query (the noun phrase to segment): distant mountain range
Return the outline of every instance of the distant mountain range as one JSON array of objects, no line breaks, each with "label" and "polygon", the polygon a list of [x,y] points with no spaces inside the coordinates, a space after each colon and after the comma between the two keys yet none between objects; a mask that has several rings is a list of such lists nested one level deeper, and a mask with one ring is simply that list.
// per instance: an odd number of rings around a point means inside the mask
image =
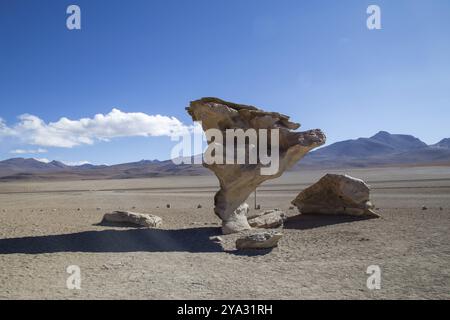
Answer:
[{"label": "distant mountain range", "polygon": [[137,162],[114,165],[110,166],[85,164],[80,166],[69,166],[57,161],[46,163],[33,159],[14,158],[3,161],[0,161],[0,181],[53,180],[77,180],[106,179],[122,179],[185,175],[187,176],[200,175],[205,175],[209,172],[201,165],[190,165],[186,164],[180,165],[176,165],[170,160],[163,161],[153,160],[144,160]]},{"label": "distant mountain range", "polygon": [[338,142],[314,151],[306,155],[303,160],[296,164],[295,169],[308,168],[334,168],[387,166],[450,165],[450,138],[444,139],[433,145],[428,145],[414,136],[401,134],[391,134],[385,131],[381,131],[369,138],[361,138],[354,140],[349,140]]},{"label": "distant mountain range", "polygon": [[[358,168],[384,166],[418,166],[445,165],[450,166],[450,138],[444,139],[433,145],[428,145],[417,138],[410,135],[394,134],[382,131],[371,137],[338,142],[312,152],[294,166],[293,170],[303,170],[337,168]],[[57,161],[46,163],[34,159],[14,158],[0,162],[0,181],[53,180],[104,179],[120,179],[171,176],[182,176],[207,175],[211,173],[200,165],[176,165],[170,160],[163,161],[155,160],[144,160],[137,162],[108,166],[86,164],[78,166],[69,166]]]}]

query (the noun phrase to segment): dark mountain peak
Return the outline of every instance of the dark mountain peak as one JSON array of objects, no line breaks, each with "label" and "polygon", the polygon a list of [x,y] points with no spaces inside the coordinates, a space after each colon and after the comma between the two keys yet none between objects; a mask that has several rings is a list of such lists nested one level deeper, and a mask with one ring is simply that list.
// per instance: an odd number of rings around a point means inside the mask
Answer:
[{"label": "dark mountain peak", "polygon": [[153,161],[152,160],[148,160],[142,159],[144,160],[141,160],[137,162],[134,163],[137,165],[141,165],[143,166],[153,164]]},{"label": "dark mountain peak", "polygon": [[443,139],[437,143],[431,146],[434,147],[441,148],[450,149],[450,138],[446,138],[444,139]]},{"label": "dark mountain peak", "polygon": [[33,158],[26,158],[16,157],[18,158],[13,158],[5,160],[0,162],[1,163],[9,165],[26,166],[42,166],[47,164],[43,162]]},{"label": "dark mountain peak", "polygon": [[427,147],[427,144],[415,137],[411,135],[399,134],[392,134],[388,132],[384,131],[380,131],[375,135],[368,139],[373,141],[377,141],[395,149],[401,151],[414,149]]},{"label": "dark mountain peak", "polygon": [[330,159],[345,158],[356,158],[361,159],[376,156],[384,156],[391,154],[427,148],[427,144],[415,137],[410,135],[396,134],[392,134],[386,131],[381,131],[369,138],[360,138],[353,140],[348,140],[335,143],[312,152],[311,154],[316,156],[325,157]]},{"label": "dark mountain peak", "polygon": [[54,166],[52,167],[63,168],[69,167],[67,165],[61,162],[54,160],[50,162],[49,161],[49,165]]},{"label": "dark mountain peak", "polygon": [[379,131],[378,133],[371,137],[371,139],[383,139],[388,138],[393,135],[386,131]]},{"label": "dark mountain peak", "polygon": [[15,163],[33,162],[39,162],[36,160],[31,158],[27,159],[26,158],[16,157],[17,158],[12,158],[1,161],[4,163],[11,163],[9,164]]}]

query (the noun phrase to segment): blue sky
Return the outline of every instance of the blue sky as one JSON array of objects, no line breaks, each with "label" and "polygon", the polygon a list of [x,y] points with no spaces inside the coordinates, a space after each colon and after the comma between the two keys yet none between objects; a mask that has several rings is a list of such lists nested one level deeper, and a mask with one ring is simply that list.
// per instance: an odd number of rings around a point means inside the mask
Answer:
[{"label": "blue sky", "polygon": [[[20,156],[53,159],[74,163],[82,161],[111,164],[146,159],[168,159],[173,143],[165,132],[155,137],[142,136],[139,130],[122,136],[75,143],[71,145],[52,144],[52,138],[42,134],[42,127],[24,130],[19,115],[28,114],[43,127],[64,117],[76,121],[82,118],[92,118],[97,114],[108,115],[114,108],[131,123],[136,118],[146,118],[137,126],[155,121],[154,115],[163,115],[163,127],[173,126],[176,121],[187,126],[193,124],[184,109],[190,101],[205,96],[215,96],[228,100],[250,104],[287,114],[302,124],[302,129],[322,128],[328,136],[328,143],[375,134],[379,130],[412,134],[431,144],[450,135],[448,122],[450,117],[450,4],[448,0],[347,1],[251,0],[154,0],[150,1],[54,0],[27,1],[21,0],[1,0],[0,5],[0,119],[0,131],[0,160],[17,156],[10,151],[19,150]],[[381,7],[382,30],[368,30],[366,26],[366,9],[372,3]],[[67,30],[66,25],[66,9],[72,3],[81,7],[81,30]],[[74,134],[80,129],[72,123]],[[15,129],[15,135],[4,133]]]}]

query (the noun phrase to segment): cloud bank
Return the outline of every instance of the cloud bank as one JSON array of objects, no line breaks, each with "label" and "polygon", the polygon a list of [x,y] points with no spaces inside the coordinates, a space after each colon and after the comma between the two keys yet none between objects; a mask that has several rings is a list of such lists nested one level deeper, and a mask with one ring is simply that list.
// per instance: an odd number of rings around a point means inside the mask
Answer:
[{"label": "cloud bank", "polygon": [[176,118],[159,115],[149,115],[141,112],[133,113],[129,113],[123,112],[115,108],[111,112],[105,115],[101,114],[97,114],[92,118],[84,118],[77,120],[71,120],[65,117],[55,122],[46,123],[37,116],[26,114],[19,116],[19,122],[10,127],[0,117],[0,137],[11,137],[16,138],[27,144],[43,147],[53,147],[70,148],[82,145],[91,145],[98,141],[108,141],[113,138],[142,136],[144,137],[179,136],[189,131],[190,127],[186,126]]},{"label": "cloud bank", "polygon": [[11,150],[10,153],[13,154],[36,154],[45,153],[49,152],[45,149],[40,148],[38,149],[19,149]]}]

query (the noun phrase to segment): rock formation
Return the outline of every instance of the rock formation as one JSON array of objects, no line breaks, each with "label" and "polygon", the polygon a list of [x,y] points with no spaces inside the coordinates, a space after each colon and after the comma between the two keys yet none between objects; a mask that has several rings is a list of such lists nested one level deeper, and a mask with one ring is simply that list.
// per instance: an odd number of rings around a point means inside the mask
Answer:
[{"label": "rock formation", "polygon": [[275,231],[270,231],[262,233],[257,233],[244,236],[236,240],[236,247],[238,250],[253,249],[268,249],[273,248],[277,246],[279,241],[282,237],[282,233]]},{"label": "rock formation", "polygon": [[264,228],[268,229],[281,227],[283,225],[285,218],[285,213],[278,209],[273,209],[275,210],[270,210],[262,212],[252,217],[247,216],[249,225],[254,228]]},{"label": "rock formation", "polygon": [[[204,98],[192,102],[187,110],[194,121],[201,121],[203,130],[218,129],[225,137],[227,129],[254,129],[260,132],[262,128],[267,130],[268,142],[267,150],[272,150],[272,146],[279,146],[279,155],[278,170],[270,174],[262,174],[261,170],[267,166],[263,165],[259,154],[257,164],[232,164],[204,163],[204,166],[214,172],[220,183],[220,189],[215,196],[215,212],[222,220],[222,229],[225,234],[237,232],[251,228],[247,221],[244,209],[237,210],[246,200],[256,187],[265,181],[281,176],[283,172],[291,167],[309,151],[325,143],[325,135],[318,129],[305,132],[293,132],[301,126],[289,121],[289,117],[275,112],[266,112],[255,107],[227,102],[216,98]],[[249,153],[248,147],[256,148],[260,153],[261,147],[259,140],[256,146],[247,141],[246,150],[246,157]],[[226,140],[218,141],[210,139],[209,143],[221,146],[226,150]],[[271,141],[273,129],[278,129],[279,135],[279,141]]]},{"label": "rock formation", "polygon": [[316,183],[301,192],[292,203],[297,207],[302,214],[324,214],[335,215],[340,214],[364,217],[379,217],[373,210],[373,206],[370,201],[370,188],[364,181],[347,175],[327,174]]},{"label": "rock formation", "polygon": [[124,211],[115,211],[111,213],[106,213],[103,218],[103,222],[121,223],[130,224],[143,227],[157,228],[161,226],[162,222],[161,218],[157,216],[149,214],[144,214],[132,212]]}]

